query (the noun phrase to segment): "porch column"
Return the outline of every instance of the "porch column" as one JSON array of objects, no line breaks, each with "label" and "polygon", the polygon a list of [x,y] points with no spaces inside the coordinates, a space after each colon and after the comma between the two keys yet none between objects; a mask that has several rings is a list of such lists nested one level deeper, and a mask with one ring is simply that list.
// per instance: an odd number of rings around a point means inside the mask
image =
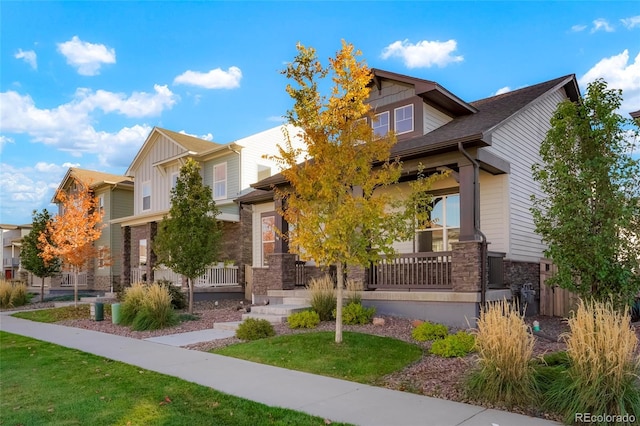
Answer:
[{"label": "porch column", "polygon": [[120,290],[131,285],[131,230],[130,226],[124,226],[120,229],[122,229],[122,266],[120,287],[119,290]]},{"label": "porch column", "polygon": [[[280,212],[284,210],[285,206],[285,202],[281,197],[276,197],[274,201],[275,205],[275,226],[281,233],[286,235],[289,229],[288,225],[289,225]],[[289,253],[289,249],[288,240],[279,235],[276,234],[275,238],[275,242],[274,253]]]},{"label": "porch column", "polygon": [[150,222],[149,225],[149,244],[147,248],[149,255],[147,263],[147,272],[148,282],[152,284],[155,280],[154,273],[154,269],[156,265],[157,261],[157,256],[153,249],[153,243],[157,234],[157,229],[158,225],[157,222]]},{"label": "porch column", "polygon": [[479,235],[476,235],[475,224],[479,227],[480,223],[479,216],[479,184],[476,180],[473,164],[459,164],[460,209],[460,241],[480,241]]},{"label": "porch column", "polygon": [[482,265],[482,242],[478,241],[461,241],[452,244],[451,276],[452,290],[456,292],[479,292],[481,289]]}]

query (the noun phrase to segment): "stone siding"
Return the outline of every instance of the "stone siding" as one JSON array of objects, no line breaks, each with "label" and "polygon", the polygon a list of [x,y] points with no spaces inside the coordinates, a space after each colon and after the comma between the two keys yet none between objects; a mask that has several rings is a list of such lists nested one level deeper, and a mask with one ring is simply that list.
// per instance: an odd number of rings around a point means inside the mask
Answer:
[{"label": "stone siding", "polygon": [[266,296],[268,290],[291,290],[295,289],[295,283],[296,279],[295,272],[295,266],[296,256],[292,254],[284,254],[277,253],[268,255],[268,262],[269,266],[265,268],[253,268],[253,293],[257,296]]},{"label": "stone siding", "polygon": [[479,292],[481,289],[481,251],[482,243],[475,241],[465,241],[452,243],[452,263],[451,270],[452,290],[458,292]]}]

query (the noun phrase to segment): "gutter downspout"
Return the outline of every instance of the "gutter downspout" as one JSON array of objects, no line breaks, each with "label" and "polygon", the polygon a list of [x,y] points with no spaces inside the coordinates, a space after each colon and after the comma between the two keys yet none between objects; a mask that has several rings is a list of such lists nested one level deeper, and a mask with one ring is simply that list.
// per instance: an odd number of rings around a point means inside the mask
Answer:
[{"label": "gutter downspout", "polygon": [[480,208],[479,185],[479,165],[464,148],[463,144],[460,140],[458,143],[458,150],[472,163],[474,170],[474,232],[476,235],[480,235],[482,243],[481,248],[481,257],[482,261],[481,266],[481,309],[484,309],[486,302],[487,280],[486,274],[487,250],[487,241],[486,236],[480,229]]}]

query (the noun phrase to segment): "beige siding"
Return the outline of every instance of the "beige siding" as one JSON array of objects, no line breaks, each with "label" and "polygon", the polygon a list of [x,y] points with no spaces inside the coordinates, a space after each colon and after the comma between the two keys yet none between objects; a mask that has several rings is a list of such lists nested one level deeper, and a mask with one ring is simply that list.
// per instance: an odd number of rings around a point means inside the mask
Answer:
[{"label": "beige siding", "polygon": [[[202,169],[203,171],[203,182],[213,190],[214,178],[214,166],[226,163],[227,173],[227,198],[224,200],[215,200],[216,202],[222,204],[227,200],[232,200],[237,198],[239,192],[240,178],[240,162],[239,155],[233,151],[229,151],[227,154],[205,162]],[[234,214],[238,214],[237,207]]]},{"label": "beige siding", "polygon": [[[170,191],[171,187],[170,176],[170,170],[162,173],[158,166],[154,167],[154,164],[181,154],[185,151],[166,137],[159,135],[155,143],[150,143],[147,152],[143,153],[143,159],[136,169],[132,171],[135,178],[135,188],[134,213],[137,215],[163,211],[169,209],[170,203]],[[151,210],[142,211],[142,185],[146,182],[150,182],[151,186]]]},{"label": "beige siding", "polygon": [[[133,213],[133,206],[134,196],[132,191],[120,189],[116,189],[111,192],[111,203],[110,208],[112,219],[129,216]],[[122,232],[120,224],[112,224],[110,232],[111,234],[111,254],[113,263],[112,270],[112,274],[115,276],[119,276],[122,271]]]},{"label": "beige siding", "polygon": [[530,209],[531,203],[530,198],[532,194],[542,195],[539,187],[532,177],[531,165],[541,161],[539,154],[540,143],[545,137],[550,126],[549,121],[558,103],[567,98],[562,88],[538,100],[523,111],[495,130],[492,136],[492,147],[482,148],[493,152],[510,162],[511,166],[508,185],[510,218],[508,226],[509,231],[507,256],[513,260],[530,261],[537,262],[543,255],[544,246],[540,237],[536,234]]},{"label": "beige siding", "polygon": [[451,121],[453,118],[445,114],[431,106],[423,102],[423,128],[424,134],[428,133],[445,124]]},{"label": "beige siding", "polygon": [[379,107],[396,102],[410,99],[415,95],[415,91],[412,85],[398,83],[383,80],[382,83],[381,90],[379,90],[374,86],[370,92],[369,103],[374,111]]},{"label": "beige siding", "polygon": [[261,214],[263,213],[275,211],[275,205],[272,201],[268,203],[258,204],[252,205],[252,245],[253,243],[252,252],[252,267],[261,267],[261,253],[262,249],[261,244]]},{"label": "beige siding", "polygon": [[504,252],[508,251],[509,243],[508,239],[509,235],[508,231],[509,197],[508,186],[509,178],[507,174],[497,175],[492,175],[485,172],[481,172],[480,179],[480,227],[482,231],[486,236],[489,243],[489,250],[493,251]]}]

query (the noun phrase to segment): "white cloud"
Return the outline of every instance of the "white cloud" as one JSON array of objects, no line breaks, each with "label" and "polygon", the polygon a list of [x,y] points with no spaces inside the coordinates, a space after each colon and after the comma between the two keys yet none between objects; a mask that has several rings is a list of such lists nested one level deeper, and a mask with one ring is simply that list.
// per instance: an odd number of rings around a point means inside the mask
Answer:
[{"label": "white cloud", "polygon": [[100,69],[103,64],[112,64],[116,62],[116,58],[115,49],[109,48],[102,44],[97,44],[81,41],[77,36],[73,36],[71,40],[63,43],[58,43],[58,51],[65,56],[69,65],[76,67],[80,75],[92,76],[99,74]]},{"label": "white cloud", "polygon": [[72,101],[50,109],[39,109],[29,95],[22,95],[14,91],[0,92],[0,104],[4,105],[0,112],[0,131],[5,133],[28,134],[33,141],[50,145],[75,157],[80,157],[86,153],[97,154],[101,165],[127,167],[152,128],[147,125],[135,125],[131,127],[124,127],[116,132],[98,131],[93,126],[95,111],[120,114],[130,117],[158,116],[163,110],[171,108],[177,99],[167,87],[155,85],[155,94],[137,92],[128,97],[124,95],[103,91],[93,92],[87,89],[78,89]]},{"label": "white cloud", "polygon": [[571,31],[574,32],[579,32],[584,31],[587,27],[586,25],[580,24],[576,24],[571,27]]},{"label": "white cloud", "polygon": [[451,63],[459,62],[463,61],[463,56],[454,56],[453,53],[457,48],[457,42],[453,39],[445,42],[424,40],[414,44],[405,39],[404,41],[397,41],[385,47],[381,55],[382,59],[387,59],[391,57],[400,57],[408,68],[419,68],[423,67],[428,68],[434,66],[443,67]]},{"label": "white cloud", "polygon": [[27,63],[35,70],[37,70],[37,57],[35,51],[24,51],[20,48],[17,53],[14,55],[16,59],[22,59]]},{"label": "white cloud", "polygon": [[593,26],[591,30],[591,34],[592,33],[602,30],[606,32],[613,32],[614,28],[611,26],[607,20],[602,18],[597,19],[593,21]]},{"label": "white cloud", "polygon": [[240,87],[240,81],[242,78],[242,73],[239,67],[232,66],[227,71],[217,68],[204,73],[188,70],[174,79],[174,84],[183,84],[197,86],[209,89],[232,89]]},{"label": "white cloud", "polygon": [[629,29],[633,29],[635,27],[640,27],[640,15],[631,17],[627,18],[624,18],[620,20],[621,22],[625,27]]},{"label": "white cloud", "polygon": [[14,143],[14,141],[12,138],[2,135],[0,135],[0,152],[1,154],[5,145],[10,143]]},{"label": "white cloud", "polygon": [[640,53],[634,58],[633,62],[629,62],[629,52],[626,48],[622,53],[607,58],[603,58],[589,70],[578,80],[581,87],[586,88],[587,84],[599,78],[604,79],[608,84],[609,88],[621,89],[623,92],[623,97],[622,112],[626,113],[640,109]]},{"label": "white cloud", "polygon": [[512,90],[509,86],[504,86],[496,91],[492,96],[496,96],[499,95],[509,92]]}]

